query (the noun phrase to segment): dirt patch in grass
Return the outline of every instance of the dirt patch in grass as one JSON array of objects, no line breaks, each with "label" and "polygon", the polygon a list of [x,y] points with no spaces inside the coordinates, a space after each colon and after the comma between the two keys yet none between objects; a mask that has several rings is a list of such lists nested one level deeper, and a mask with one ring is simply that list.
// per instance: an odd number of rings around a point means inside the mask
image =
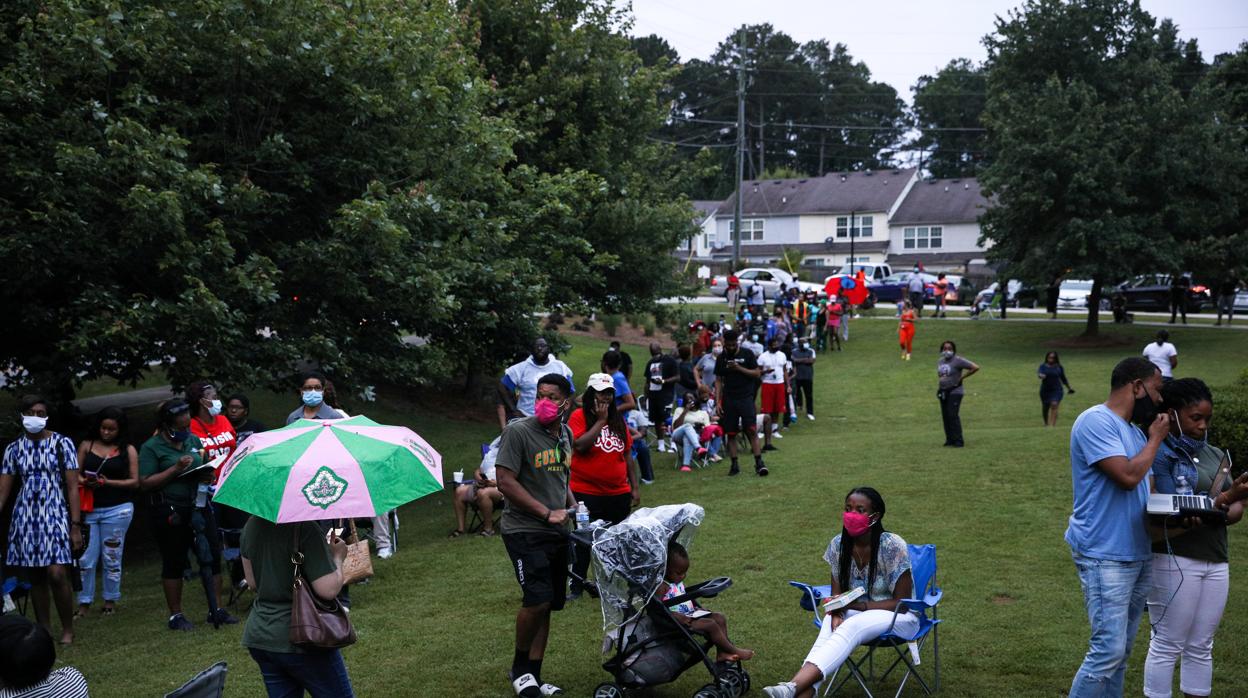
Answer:
[{"label": "dirt patch in grass", "polygon": [[995,605],[1008,605],[1014,603],[1017,599],[1009,594],[999,593],[993,595],[990,600]]}]

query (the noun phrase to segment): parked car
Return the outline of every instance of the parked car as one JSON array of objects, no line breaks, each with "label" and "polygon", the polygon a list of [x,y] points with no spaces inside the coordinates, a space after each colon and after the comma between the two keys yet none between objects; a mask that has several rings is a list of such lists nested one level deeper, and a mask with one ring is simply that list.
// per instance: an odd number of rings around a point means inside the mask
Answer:
[{"label": "parked car", "polygon": [[1233,305],[1233,310],[1237,313],[1248,313],[1248,288],[1240,288],[1235,297]]},{"label": "parked car", "polygon": [[[1035,308],[1040,300],[1036,289],[1018,280],[1010,279],[1007,285],[1007,304],[1011,307],[1020,307]],[[993,282],[977,293],[973,305],[977,306],[990,300],[996,294],[999,284],[998,282]]]},{"label": "parked car", "polygon": [[1094,287],[1094,282],[1090,280],[1063,280],[1060,285],[1057,304],[1059,308],[1086,308],[1088,304],[1088,299]]},{"label": "parked car", "polygon": [[[896,303],[908,297],[910,280],[915,273],[911,271],[894,273],[886,277],[881,282],[868,284],[877,302]],[[936,283],[938,275],[921,271],[919,274],[924,283],[925,304],[934,302]],[[953,293],[952,301],[956,302],[958,298],[957,290],[961,285],[962,279],[961,275],[945,274],[949,292]]]},{"label": "parked car", "polygon": [[824,279],[824,285],[830,279],[837,276],[855,276],[859,270],[863,271],[866,279],[870,282],[879,282],[893,273],[890,265],[886,263],[875,264],[873,263],[855,263],[845,265],[835,269]]},{"label": "parked car", "polygon": [[[1167,274],[1143,274],[1117,285],[1116,292],[1123,294],[1126,302],[1126,311],[1145,311],[1164,312],[1170,309],[1171,275]],[[1193,282],[1187,293],[1186,312],[1194,313],[1207,306],[1213,304],[1208,287]]]},{"label": "parked car", "polygon": [[[796,280],[786,271],[776,268],[747,268],[739,271],[735,274],[739,279],[743,292],[753,284],[757,284],[763,287],[765,299],[770,301],[776,298],[782,284],[787,288],[797,287],[802,292],[810,290],[819,292],[823,288],[812,283]],[[726,296],[727,290],[727,276],[719,275],[712,278],[710,284],[710,290],[713,295]]]}]

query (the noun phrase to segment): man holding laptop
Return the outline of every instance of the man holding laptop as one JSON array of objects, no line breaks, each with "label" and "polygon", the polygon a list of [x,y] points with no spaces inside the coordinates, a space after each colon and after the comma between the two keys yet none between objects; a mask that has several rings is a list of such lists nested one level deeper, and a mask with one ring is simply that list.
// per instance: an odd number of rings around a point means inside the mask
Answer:
[{"label": "man holding laptop", "polygon": [[1122,696],[1126,664],[1148,596],[1152,554],[1145,512],[1149,495],[1148,476],[1159,446],[1169,432],[1169,416],[1157,413],[1162,382],[1158,368],[1140,356],[1121,360],[1111,373],[1111,391],[1106,402],[1089,408],[1073,423],[1070,444],[1074,505],[1065,536],[1077,568],[1092,629],[1089,648],[1068,694],[1070,698],[1093,696]]}]

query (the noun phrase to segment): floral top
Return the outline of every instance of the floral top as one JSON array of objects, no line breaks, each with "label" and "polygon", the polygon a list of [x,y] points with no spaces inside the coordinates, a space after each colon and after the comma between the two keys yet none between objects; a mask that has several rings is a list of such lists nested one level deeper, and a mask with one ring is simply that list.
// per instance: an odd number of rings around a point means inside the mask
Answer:
[{"label": "floral top", "polygon": [[[881,535],[876,568],[876,575],[873,583],[868,589],[867,580],[870,566],[860,568],[851,556],[849,584],[845,584],[843,580],[837,579],[843,592],[858,586],[867,590],[870,601],[883,601],[893,598],[894,588],[900,576],[911,568],[907,543],[899,536],[889,532],[885,532]],[[830,566],[834,579],[840,572],[841,535],[837,534],[831,541],[824,555],[824,559]]]}]

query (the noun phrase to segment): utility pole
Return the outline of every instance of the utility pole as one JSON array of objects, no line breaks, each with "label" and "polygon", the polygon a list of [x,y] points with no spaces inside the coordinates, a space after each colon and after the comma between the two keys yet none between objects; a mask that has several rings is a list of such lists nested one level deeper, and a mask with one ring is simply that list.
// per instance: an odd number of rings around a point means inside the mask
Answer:
[{"label": "utility pole", "polygon": [[736,188],[734,217],[732,267],[731,273],[735,273],[740,267],[740,248],[742,228],[742,185],[744,161],[745,133],[745,32],[744,25],[740,30],[737,44],[738,56],[738,85],[737,96],[738,100],[736,166]]},{"label": "utility pole", "polygon": [[856,226],[856,211],[851,211],[851,216],[849,233],[850,239],[850,275],[853,276],[855,271],[856,258],[854,253],[855,243],[855,239],[857,235]]}]

